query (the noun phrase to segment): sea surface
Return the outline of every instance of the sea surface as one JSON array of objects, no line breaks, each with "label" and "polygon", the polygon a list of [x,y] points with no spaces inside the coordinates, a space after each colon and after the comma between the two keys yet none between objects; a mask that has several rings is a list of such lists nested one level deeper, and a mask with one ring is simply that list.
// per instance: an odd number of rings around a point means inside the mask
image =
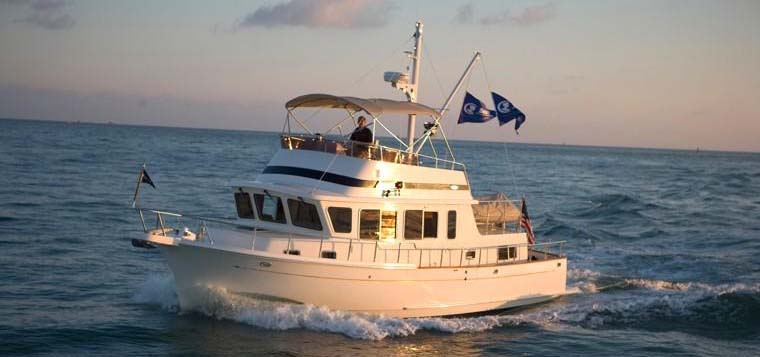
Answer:
[{"label": "sea surface", "polygon": [[130,240],[143,234],[137,214],[129,208],[140,166],[145,162],[157,189],[143,187],[141,205],[198,215],[228,217],[235,215],[230,182],[255,178],[276,149],[277,134],[271,133],[30,121],[0,120],[0,355],[218,355],[261,354],[324,356],[347,355],[517,355],[522,356],[569,355],[668,355],[739,356],[760,355],[760,154],[463,142],[452,143],[459,160],[466,162],[471,183],[478,193],[505,191],[512,197],[526,196],[539,242],[566,240],[565,252],[570,259],[568,285],[579,293],[529,308],[473,317],[402,319],[352,314],[316,306],[267,303],[219,292],[215,302],[199,311],[179,310],[170,273],[157,250],[132,248]]}]

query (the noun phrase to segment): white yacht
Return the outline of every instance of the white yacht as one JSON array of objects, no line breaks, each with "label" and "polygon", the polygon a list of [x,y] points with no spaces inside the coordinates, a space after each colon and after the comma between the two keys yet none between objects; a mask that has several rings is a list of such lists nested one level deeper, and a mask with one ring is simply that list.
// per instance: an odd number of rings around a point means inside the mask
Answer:
[{"label": "white yacht", "polygon": [[[238,218],[228,220],[208,219],[137,207],[146,235],[132,242],[136,246],[160,249],[174,276],[181,309],[191,309],[203,303],[199,288],[218,287],[235,294],[292,303],[321,305],[338,310],[402,317],[458,315],[503,309],[542,302],[565,294],[567,265],[560,242],[532,243],[521,224],[523,210],[501,193],[484,198],[473,197],[465,165],[456,161],[439,120],[481,54],[477,52],[443,107],[438,110],[416,102],[421,60],[422,23],[416,23],[411,73],[385,72],[385,80],[405,93],[408,100],[371,99],[325,94],[306,94],[286,102],[287,115],[277,152],[257,178],[231,187]],[[353,142],[340,133],[343,124],[352,125],[360,114],[369,119],[373,134],[393,143]],[[321,117],[333,115],[334,123],[317,122],[327,128],[320,134],[308,127],[300,112],[333,108]],[[400,126],[398,120],[407,121],[406,138],[388,129]],[[416,117],[424,117],[430,120],[418,126]]]}]

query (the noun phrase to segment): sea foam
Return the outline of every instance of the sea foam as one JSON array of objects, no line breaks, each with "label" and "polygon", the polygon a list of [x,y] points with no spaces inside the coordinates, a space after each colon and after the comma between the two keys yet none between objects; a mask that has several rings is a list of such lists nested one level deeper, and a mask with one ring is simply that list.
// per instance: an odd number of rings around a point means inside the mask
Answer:
[{"label": "sea foam", "polygon": [[[262,300],[230,293],[221,288],[205,288],[196,290],[197,297],[202,303],[194,310],[211,317],[238,322],[261,328],[275,330],[306,329],[314,331],[337,333],[356,339],[379,340],[389,337],[400,337],[412,335],[422,330],[429,330],[450,333],[478,332],[514,323],[511,318],[500,316],[489,316],[454,318],[410,318],[406,319],[333,310],[326,307],[307,304],[294,304]],[[171,276],[149,276],[138,289],[133,298],[135,302],[160,306],[164,310],[175,312],[179,311],[178,301]]]},{"label": "sea foam", "polygon": [[[705,309],[712,310],[725,304],[719,299],[726,294],[742,294],[752,296],[756,301],[760,292],[760,285],[732,284],[713,285],[702,283],[676,282],[641,279],[620,279],[616,286],[622,289],[606,290],[595,286],[594,279],[612,279],[596,272],[585,270],[571,271],[573,283],[567,288],[571,296],[549,303],[507,314],[452,318],[400,318],[332,310],[323,306],[268,301],[230,293],[224,289],[213,287],[198,289],[194,300],[202,302],[193,311],[218,319],[234,321],[265,329],[276,330],[305,329],[313,331],[336,333],[356,339],[381,340],[385,338],[410,336],[424,330],[452,333],[468,333],[484,331],[506,326],[532,325],[552,329],[573,326],[595,329],[611,326],[645,323],[662,319],[677,318],[681,319],[706,318],[719,324],[726,323],[721,316],[698,317]],[[135,293],[134,302],[156,305],[169,312],[180,312],[172,276],[154,275],[148,277]]]}]

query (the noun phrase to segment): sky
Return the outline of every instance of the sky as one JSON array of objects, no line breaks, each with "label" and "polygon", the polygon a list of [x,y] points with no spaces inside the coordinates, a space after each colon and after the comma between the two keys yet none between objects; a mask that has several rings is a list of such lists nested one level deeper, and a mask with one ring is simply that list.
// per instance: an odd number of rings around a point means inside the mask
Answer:
[{"label": "sky", "polygon": [[745,151],[760,152],[760,1],[645,0],[627,1],[463,1],[301,0],[223,1],[0,0],[0,118],[37,119],[151,125],[280,131],[285,115],[284,102],[306,93],[323,93],[404,100],[404,95],[381,80],[384,71],[405,71],[409,62],[402,51],[409,50],[415,21],[422,20],[425,26],[419,102],[439,108],[476,50],[483,53],[483,62],[476,67],[464,88],[490,105],[490,90],[503,94],[528,116],[518,136],[510,125],[499,127],[495,120],[484,124],[455,124],[464,93],[459,93],[442,123],[450,139],[460,139],[535,143]]}]

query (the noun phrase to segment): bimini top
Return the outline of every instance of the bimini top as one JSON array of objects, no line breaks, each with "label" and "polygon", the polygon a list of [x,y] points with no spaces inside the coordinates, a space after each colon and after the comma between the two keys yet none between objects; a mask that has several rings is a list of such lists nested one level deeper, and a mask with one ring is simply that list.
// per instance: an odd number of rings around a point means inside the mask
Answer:
[{"label": "bimini top", "polygon": [[345,96],[337,96],[326,94],[307,94],[290,100],[286,104],[286,108],[290,110],[300,107],[344,108],[355,111],[364,111],[374,117],[378,117],[382,114],[404,114],[427,115],[436,118],[440,116],[439,112],[427,106],[417,103],[376,98],[361,98]]}]

